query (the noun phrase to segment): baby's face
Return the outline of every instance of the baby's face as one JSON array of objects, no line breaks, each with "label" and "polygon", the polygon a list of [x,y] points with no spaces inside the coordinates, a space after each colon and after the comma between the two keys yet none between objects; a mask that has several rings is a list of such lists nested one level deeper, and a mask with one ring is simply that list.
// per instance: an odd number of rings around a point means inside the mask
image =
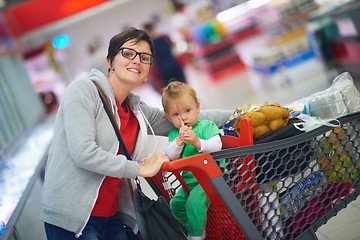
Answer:
[{"label": "baby's face", "polygon": [[165,117],[177,128],[179,128],[182,126],[182,122],[187,126],[192,127],[196,125],[198,121],[198,117],[200,112],[200,104],[190,97],[184,97],[171,103],[168,109],[169,109],[167,113],[165,113]]}]

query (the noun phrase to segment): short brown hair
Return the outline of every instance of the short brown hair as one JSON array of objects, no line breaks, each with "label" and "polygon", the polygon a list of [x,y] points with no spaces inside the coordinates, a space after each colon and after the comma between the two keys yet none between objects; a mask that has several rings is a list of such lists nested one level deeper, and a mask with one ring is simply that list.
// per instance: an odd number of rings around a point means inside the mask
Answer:
[{"label": "short brown hair", "polygon": [[125,43],[129,41],[130,40],[134,40],[135,42],[136,43],[142,40],[147,42],[149,44],[151,52],[154,57],[155,51],[154,44],[152,39],[148,33],[146,31],[134,28],[135,27],[131,27],[126,30],[112,37],[112,38],[109,43],[107,59],[109,59],[111,64],[119,51],[119,50],[123,45]]},{"label": "short brown hair", "polygon": [[170,102],[175,101],[187,94],[197,103],[199,102],[197,97],[196,95],[196,91],[189,85],[183,82],[175,81],[170,81],[170,83],[163,89],[162,94],[162,104],[165,112],[168,112],[168,109]]}]

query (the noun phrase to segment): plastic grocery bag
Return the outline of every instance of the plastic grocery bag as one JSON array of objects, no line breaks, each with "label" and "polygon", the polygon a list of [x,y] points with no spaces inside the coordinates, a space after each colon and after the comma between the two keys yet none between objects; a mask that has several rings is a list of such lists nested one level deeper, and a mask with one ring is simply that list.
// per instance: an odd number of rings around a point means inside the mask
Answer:
[{"label": "plastic grocery bag", "polygon": [[339,117],[355,112],[360,111],[360,94],[354,84],[353,80],[351,76],[348,72],[344,72],[336,77],[333,81],[332,85],[328,88],[322,91],[313,94],[308,97],[299,100],[292,103],[287,106],[290,108],[302,108],[304,113],[312,116],[316,116],[325,119],[339,118]]},{"label": "plastic grocery bag", "polygon": [[319,117],[312,116],[305,114],[301,114],[297,116],[297,118],[302,120],[302,122],[296,123],[294,123],[294,127],[302,131],[308,132],[316,128],[324,125],[327,126],[332,127],[336,127],[340,126],[340,124],[339,120],[335,119],[325,119],[327,120],[322,119]]}]

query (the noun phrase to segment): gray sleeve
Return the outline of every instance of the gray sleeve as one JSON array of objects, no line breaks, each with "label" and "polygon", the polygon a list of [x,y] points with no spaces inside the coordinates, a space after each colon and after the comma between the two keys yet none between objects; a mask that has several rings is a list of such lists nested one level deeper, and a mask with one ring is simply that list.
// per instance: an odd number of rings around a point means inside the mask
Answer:
[{"label": "gray sleeve", "polygon": [[[156,135],[167,136],[169,131],[175,127],[164,117],[164,111],[158,108],[149,106],[145,104],[145,103],[141,101],[140,106],[145,115],[153,129]],[[213,121],[219,128],[228,120],[232,113],[232,111],[228,110],[212,109],[210,110],[201,110],[199,117],[200,121],[201,120],[205,119]]]},{"label": "gray sleeve", "polygon": [[[164,112],[163,110],[156,107],[152,107],[148,105],[141,101],[140,104],[141,109],[149,122],[154,131],[155,134],[158,135],[163,136],[167,136],[169,131],[174,128],[173,124],[168,121],[164,116]],[[148,133],[151,134],[150,129],[148,129]]]},{"label": "gray sleeve", "polygon": [[199,120],[203,120],[205,119],[213,121],[219,128],[223,126],[232,114],[232,111],[230,110],[216,109],[210,109],[208,110],[201,110],[199,117]]}]

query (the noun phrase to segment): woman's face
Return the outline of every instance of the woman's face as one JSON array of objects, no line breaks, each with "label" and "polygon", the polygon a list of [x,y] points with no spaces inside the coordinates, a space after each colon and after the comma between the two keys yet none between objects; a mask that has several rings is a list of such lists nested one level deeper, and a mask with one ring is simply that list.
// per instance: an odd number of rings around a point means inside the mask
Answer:
[{"label": "woman's face", "polygon": [[[112,63],[108,62],[109,67],[111,70],[110,74],[115,74],[117,78],[132,84],[136,85],[142,82],[147,78],[150,68],[151,64],[144,63],[140,61],[140,57],[144,57],[137,54],[134,59],[130,59],[123,56],[128,56],[128,51],[134,50],[139,53],[146,53],[151,55],[150,46],[146,41],[138,41],[136,44],[134,40],[130,40],[122,45],[121,48],[126,48],[126,50],[120,50],[115,57]],[[114,70],[114,72],[111,71]]]}]

